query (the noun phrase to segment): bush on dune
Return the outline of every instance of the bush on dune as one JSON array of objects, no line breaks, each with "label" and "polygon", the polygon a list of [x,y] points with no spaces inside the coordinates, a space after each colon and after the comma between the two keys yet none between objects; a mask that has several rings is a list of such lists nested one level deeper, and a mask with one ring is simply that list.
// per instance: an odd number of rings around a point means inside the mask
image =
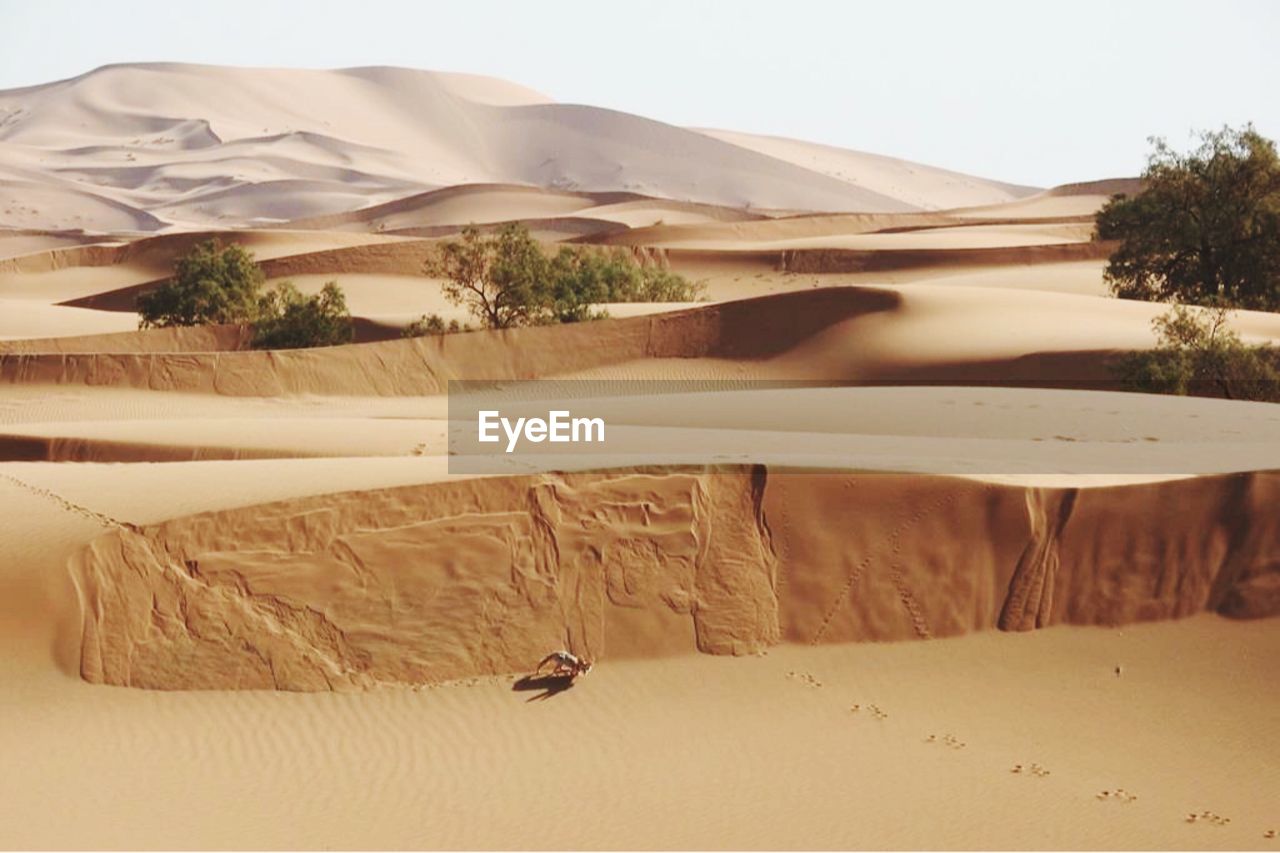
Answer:
[{"label": "bush on dune", "polygon": [[1158,345],[1154,350],[1130,353],[1120,362],[1119,371],[1122,379],[1130,390],[1182,395],[1221,396],[1229,399],[1280,402],[1280,352],[1267,345],[1246,345],[1227,325],[1229,313],[1226,308],[1199,309],[1177,304],[1168,312],[1152,321],[1158,337]]},{"label": "bush on dune", "polygon": [[446,323],[440,315],[434,313],[429,315],[424,315],[411,323],[402,330],[401,336],[405,338],[423,337],[470,330],[469,326],[463,327],[456,318]]},{"label": "bush on dune", "polygon": [[284,282],[264,293],[265,276],[250,252],[238,245],[221,246],[215,239],[201,242],[176,262],[174,277],[136,300],[141,328],[222,324],[245,324],[253,327],[253,345],[257,348],[284,349],[335,345],[351,342],[355,330],[342,291],[335,282],[327,282],[320,293],[306,297],[291,282]]},{"label": "bush on dune", "polygon": [[704,288],[668,270],[640,265],[626,250],[563,246],[549,258],[523,225],[511,223],[487,235],[474,225],[464,229],[459,239],[442,242],[424,266],[426,275],[443,279],[444,295],[454,304],[463,306],[487,328],[501,329],[524,325],[577,322],[607,316],[599,305],[612,302],[659,302],[694,301]]},{"label": "bush on dune", "polygon": [[260,291],[265,282],[265,276],[249,251],[235,244],[222,247],[218,241],[211,239],[198,244],[176,262],[173,277],[163,285],[138,297],[137,304],[141,328],[248,323],[254,319]]},{"label": "bush on dune", "polygon": [[264,349],[289,349],[336,345],[350,343],[354,334],[354,327],[345,303],[345,296],[334,281],[325,284],[320,293],[307,296],[303,294],[290,282],[284,282],[260,297],[254,325],[254,347]]}]

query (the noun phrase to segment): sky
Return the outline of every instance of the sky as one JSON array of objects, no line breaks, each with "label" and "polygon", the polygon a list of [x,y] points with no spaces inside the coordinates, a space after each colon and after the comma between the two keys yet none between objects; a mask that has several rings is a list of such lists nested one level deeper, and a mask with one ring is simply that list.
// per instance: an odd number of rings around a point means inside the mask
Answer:
[{"label": "sky", "polygon": [[560,101],[612,108],[683,126],[720,128],[790,137],[899,157],[1016,183],[1040,186],[1140,173],[1153,134],[1186,148],[1193,130],[1252,122],[1265,136],[1280,138],[1280,3],[1266,0],[964,2],[796,0],[536,0],[452,0],[448,2],[224,0],[214,3],[39,0],[0,0],[0,30],[6,37],[0,56],[0,89],[69,78],[109,62],[170,61],[250,66],[325,68],[388,65],[485,74],[520,83]]}]

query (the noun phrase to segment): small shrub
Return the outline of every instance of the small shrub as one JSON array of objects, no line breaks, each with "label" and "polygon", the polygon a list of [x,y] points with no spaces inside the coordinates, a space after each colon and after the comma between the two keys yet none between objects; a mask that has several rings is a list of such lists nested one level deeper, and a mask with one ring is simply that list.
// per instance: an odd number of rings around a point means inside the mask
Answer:
[{"label": "small shrub", "polygon": [[264,349],[290,349],[345,344],[352,340],[354,333],[352,319],[346,306],[344,293],[335,282],[327,282],[319,294],[304,296],[291,282],[283,282],[260,298],[254,328],[254,347]]},{"label": "small shrub", "polygon": [[436,313],[424,315],[411,323],[402,330],[402,337],[410,338],[445,334],[447,329],[445,321]]},{"label": "small shrub", "polygon": [[1177,305],[1153,321],[1159,344],[1154,350],[1131,353],[1123,359],[1118,368],[1121,379],[1130,390],[1180,395],[1219,396],[1232,399],[1280,402],[1280,353],[1266,345],[1251,346],[1242,342],[1237,334],[1227,328],[1228,310],[1220,307],[1198,311],[1183,305]]}]

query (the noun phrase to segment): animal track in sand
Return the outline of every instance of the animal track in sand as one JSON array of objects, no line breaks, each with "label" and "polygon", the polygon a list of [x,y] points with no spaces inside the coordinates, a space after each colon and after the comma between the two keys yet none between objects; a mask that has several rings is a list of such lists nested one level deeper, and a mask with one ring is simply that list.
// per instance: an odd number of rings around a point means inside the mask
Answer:
[{"label": "animal track in sand", "polygon": [[36,486],[9,474],[0,474],[0,478],[34,495],[51,501],[57,504],[65,510],[80,515],[105,527],[115,527],[129,529],[134,529],[132,525],[71,501],[63,496],[44,488]]},{"label": "animal track in sand", "polygon": [[1126,804],[1131,803],[1137,800],[1138,796],[1121,788],[1104,790],[1095,795],[1098,800],[1103,801],[1110,799],[1114,799]]},{"label": "animal track in sand", "polygon": [[1011,768],[1010,772],[1016,774],[1023,774],[1032,775],[1043,778],[1050,775],[1050,771],[1038,763],[1032,763],[1026,766],[1020,764],[1016,764]]},{"label": "animal track in sand", "polygon": [[925,739],[925,743],[940,743],[952,749],[963,749],[968,745],[949,732],[939,739],[936,734],[929,734]]},{"label": "animal track in sand", "polygon": [[[871,704],[866,707],[873,718],[879,721],[887,719],[888,714],[876,704]],[[860,713],[862,709],[862,705],[855,703],[848,708],[851,713]]]},{"label": "animal track in sand", "polygon": [[811,674],[802,672],[788,671],[787,678],[798,681],[812,688],[820,688],[823,684]]},{"label": "animal track in sand", "polygon": [[1217,814],[1208,810],[1204,810],[1199,813],[1190,813],[1184,821],[1188,823],[1207,823],[1217,826],[1225,826],[1231,823],[1231,819]]}]

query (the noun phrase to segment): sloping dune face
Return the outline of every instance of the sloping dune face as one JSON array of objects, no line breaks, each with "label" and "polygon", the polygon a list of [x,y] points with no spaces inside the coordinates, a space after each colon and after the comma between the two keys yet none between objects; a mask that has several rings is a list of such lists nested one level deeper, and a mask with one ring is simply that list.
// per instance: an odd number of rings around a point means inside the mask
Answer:
[{"label": "sloping dune face", "polygon": [[941,637],[987,628],[1029,630],[1059,623],[1108,625],[1185,616],[1208,609],[1245,618],[1280,614],[1279,475],[1247,474],[1098,489],[1026,488],[933,477],[789,472],[753,467],[624,470],[464,481],[311,498],[181,518],[143,529],[120,525],[96,540],[71,562],[83,607],[82,675],[90,681],[163,689],[220,688],[337,689],[387,683],[420,683],[526,669],[549,648],[566,646],[590,658],[650,657],[697,650],[717,654],[754,654],[782,640],[806,643]]},{"label": "sloping dune face", "polygon": [[911,164],[831,149],[830,157],[849,162],[839,170],[807,167],[799,157],[611,110],[557,103],[517,85],[484,78],[395,68],[360,68],[329,71],[230,68],[174,64],[111,65],[62,82],[0,92],[0,226],[148,232],[169,227],[242,226],[337,214],[457,184],[512,183],[568,190],[617,191],[739,207],[815,210],[909,211],[923,208],[1000,203],[1024,196],[1032,190],[926,169],[897,191],[897,178],[915,174]]}]

